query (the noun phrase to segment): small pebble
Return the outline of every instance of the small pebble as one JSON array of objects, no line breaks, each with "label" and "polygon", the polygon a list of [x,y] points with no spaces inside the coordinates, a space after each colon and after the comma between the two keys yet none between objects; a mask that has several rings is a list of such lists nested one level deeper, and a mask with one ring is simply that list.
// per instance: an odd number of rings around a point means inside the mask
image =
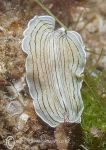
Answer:
[{"label": "small pebble", "polygon": [[18,125],[18,129],[22,130],[27,122],[29,118],[29,115],[28,115],[24,113],[21,115],[20,114]]}]

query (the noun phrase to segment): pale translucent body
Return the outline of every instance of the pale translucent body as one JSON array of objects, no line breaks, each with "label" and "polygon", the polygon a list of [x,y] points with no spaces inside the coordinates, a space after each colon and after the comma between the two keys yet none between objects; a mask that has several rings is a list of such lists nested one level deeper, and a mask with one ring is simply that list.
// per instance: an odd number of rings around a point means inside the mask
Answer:
[{"label": "pale translucent body", "polygon": [[27,28],[24,33],[24,38],[22,44],[22,48],[25,53],[27,53],[26,64],[26,77],[30,93],[32,98],[36,113],[48,124],[53,127],[55,127],[61,123],[67,118],[67,121],[73,123],[81,123],[81,115],[83,111],[83,102],[81,96],[80,90],[82,85],[82,80],[80,77],[84,70],[85,62],[86,62],[85,47],[82,40],[81,36],[77,32],[73,31],[65,31],[63,27],[54,31],[55,25],[55,21],[52,17],[48,16],[35,16],[29,23]]}]

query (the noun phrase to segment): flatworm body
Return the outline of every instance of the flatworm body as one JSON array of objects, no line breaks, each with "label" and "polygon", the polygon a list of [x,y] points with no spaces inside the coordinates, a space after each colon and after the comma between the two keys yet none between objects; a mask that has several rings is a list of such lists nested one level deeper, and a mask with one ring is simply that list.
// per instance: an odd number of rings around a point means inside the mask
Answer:
[{"label": "flatworm body", "polygon": [[68,121],[72,123],[80,123],[81,119],[81,115],[83,111],[83,102],[81,96],[80,90],[82,85],[82,79],[79,79],[84,70],[84,67],[86,62],[85,47],[82,40],[81,36],[77,32],[73,31],[65,31],[63,27],[54,31],[55,25],[55,21],[53,17],[47,16],[35,16],[29,23],[27,28],[24,33],[24,38],[22,44],[22,48],[25,53],[27,53],[26,64],[26,77],[29,89],[33,102],[36,112],[42,119],[44,121],[52,127],[55,127],[64,121],[65,118],[68,118]]}]

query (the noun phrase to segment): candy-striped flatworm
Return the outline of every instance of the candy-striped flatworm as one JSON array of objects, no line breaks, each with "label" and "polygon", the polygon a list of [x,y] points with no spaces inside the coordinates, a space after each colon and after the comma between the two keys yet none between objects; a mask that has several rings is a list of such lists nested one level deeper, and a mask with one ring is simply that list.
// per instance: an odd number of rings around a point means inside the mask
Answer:
[{"label": "candy-striped flatworm", "polygon": [[22,42],[22,47],[23,51],[27,54],[26,63],[26,77],[29,89],[30,94],[33,100],[33,102],[36,112],[42,119],[44,121],[52,127],[55,127],[61,123],[64,122],[64,118],[67,117],[69,122],[73,123],[80,123],[81,119],[81,115],[83,111],[83,102],[81,96],[80,90],[82,85],[82,80],[80,77],[84,70],[84,67],[86,62],[85,47],[82,40],[81,36],[77,32],[73,31],[65,31],[64,28],[60,28],[54,31],[55,25],[55,21],[53,17],[49,16],[36,16],[29,21],[27,29],[24,32],[24,38]]}]

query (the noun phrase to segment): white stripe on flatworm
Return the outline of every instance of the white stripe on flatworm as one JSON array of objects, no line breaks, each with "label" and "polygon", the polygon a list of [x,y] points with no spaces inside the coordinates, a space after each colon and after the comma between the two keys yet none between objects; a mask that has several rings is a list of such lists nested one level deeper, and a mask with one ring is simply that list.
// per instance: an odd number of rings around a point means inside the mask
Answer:
[{"label": "white stripe on flatworm", "polygon": [[84,72],[84,67],[86,62],[85,47],[82,40],[81,36],[77,32],[73,31],[65,31],[63,27],[57,30],[54,30],[55,26],[55,21],[53,17],[47,16],[36,16],[31,20],[30,20],[27,28],[24,33],[24,38],[22,44],[22,48],[24,52],[28,54],[26,61],[26,76],[30,94],[33,99],[34,106],[37,113],[42,119],[44,121],[52,127],[55,127],[64,121],[65,117],[68,117],[68,121],[72,123],[80,123],[81,119],[81,115],[83,110],[83,104],[80,91],[82,84],[82,80],[77,78]]}]

